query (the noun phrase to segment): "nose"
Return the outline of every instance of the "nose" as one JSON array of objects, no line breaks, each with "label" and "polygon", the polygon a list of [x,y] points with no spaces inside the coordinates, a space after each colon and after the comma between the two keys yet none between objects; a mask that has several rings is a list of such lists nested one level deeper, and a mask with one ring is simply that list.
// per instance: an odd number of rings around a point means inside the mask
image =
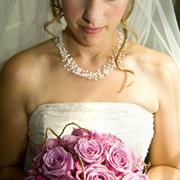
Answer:
[{"label": "nose", "polygon": [[94,27],[95,25],[97,20],[101,18],[102,14],[101,6],[100,5],[98,0],[88,0],[84,5],[83,19],[88,23],[93,25]]}]

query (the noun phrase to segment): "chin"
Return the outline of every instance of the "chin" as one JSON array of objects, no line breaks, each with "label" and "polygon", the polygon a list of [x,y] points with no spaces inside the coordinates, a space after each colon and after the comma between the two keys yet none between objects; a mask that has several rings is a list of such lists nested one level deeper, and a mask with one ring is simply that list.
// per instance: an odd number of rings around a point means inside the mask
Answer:
[{"label": "chin", "polygon": [[101,37],[86,37],[78,38],[78,42],[85,46],[94,46],[103,42],[104,40],[103,36],[99,36]]}]

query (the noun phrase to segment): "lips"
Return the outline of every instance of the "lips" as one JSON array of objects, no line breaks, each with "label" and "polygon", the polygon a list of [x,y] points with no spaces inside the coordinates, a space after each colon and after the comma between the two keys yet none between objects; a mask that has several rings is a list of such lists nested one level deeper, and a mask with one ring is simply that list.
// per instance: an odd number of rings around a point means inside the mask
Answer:
[{"label": "lips", "polygon": [[89,27],[81,26],[81,29],[88,34],[96,34],[101,32],[104,28],[102,27]]}]

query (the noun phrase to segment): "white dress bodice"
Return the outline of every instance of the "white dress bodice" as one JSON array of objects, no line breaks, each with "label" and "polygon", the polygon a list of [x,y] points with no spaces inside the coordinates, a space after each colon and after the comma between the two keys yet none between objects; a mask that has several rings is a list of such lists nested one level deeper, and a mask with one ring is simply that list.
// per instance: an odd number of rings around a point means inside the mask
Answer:
[{"label": "white dress bodice", "polygon": [[[147,156],[148,150],[150,144],[153,136],[154,130],[153,131],[154,119],[153,114],[148,111],[144,108],[136,104],[128,103],[121,103],[94,102],[90,103],[60,103],[44,104],[40,106],[31,114],[30,113],[28,131],[29,141],[25,165],[25,170],[29,170],[32,159],[32,155],[37,145],[43,142],[45,135],[45,131],[48,127],[52,129],[58,134],[60,134],[64,126],[69,123],[73,122],[84,128],[95,130],[102,132],[107,132],[115,135],[125,142],[127,146],[141,155],[143,159]],[[63,134],[68,134],[73,130],[69,126]],[[54,137],[51,133],[48,137]]]}]

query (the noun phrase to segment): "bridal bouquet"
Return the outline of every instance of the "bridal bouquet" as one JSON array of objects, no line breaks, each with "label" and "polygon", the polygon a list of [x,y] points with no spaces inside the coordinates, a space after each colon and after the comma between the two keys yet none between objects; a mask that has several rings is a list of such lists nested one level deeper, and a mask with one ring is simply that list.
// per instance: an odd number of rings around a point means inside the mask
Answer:
[{"label": "bridal bouquet", "polygon": [[[66,127],[73,124],[76,125],[74,122],[70,124],[66,125],[61,134],[57,135],[53,130],[49,129],[46,130],[46,139],[45,143],[38,148],[32,163],[32,169],[28,171],[28,176],[24,179],[29,180],[99,180],[97,179],[106,180],[148,180],[147,176],[143,172],[145,163],[142,161],[140,156],[131,150],[118,138],[116,136],[82,128],[77,125],[79,127],[74,129],[70,135],[62,135]],[[47,139],[47,131],[49,130],[57,137],[53,139]]]}]

